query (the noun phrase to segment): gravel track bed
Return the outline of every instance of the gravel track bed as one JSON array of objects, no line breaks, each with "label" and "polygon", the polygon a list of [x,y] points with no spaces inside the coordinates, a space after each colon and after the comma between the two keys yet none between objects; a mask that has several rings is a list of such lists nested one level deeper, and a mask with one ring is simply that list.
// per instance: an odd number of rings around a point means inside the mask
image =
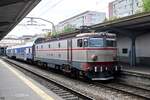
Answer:
[{"label": "gravel track bed", "polygon": [[143,74],[136,72],[124,71],[124,70],[121,72],[121,76],[119,77],[118,78],[120,82],[135,86],[137,86],[144,89],[150,90],[150,75],[142,73]]},{"label": "gravel track bed", "polygon": [[64,75],[60,75],[49,71],[40,69],[34,66],[35,65],[24,64],[26,63],[17,62],[13,60],[9,60],[11,61],[29,69],[34,70],[34,72],[39,72],[46,76],[47,77],[53,80],[58,82],[59,83],[64,85],[76,91],[79,91],[81,93],[89,96],[96,100],[143,100],[145,99],[138,98],[135,96],[127,94],[122,93],[118,91],[112,91],[112,89],[109,89],[102,86],[97,86],[93,84],[95,83],[89,83],[91,84],[84,82],[83,82],[79,80],[72,79],[67,77],[64,77]]},{"label": "gravel track bed", "polygon": [[124,91],[126,91],[132,94],[134,94],[138,96],[142,97],[146,99],[149,99],[150,100],[150,90],[146,89],[144,89],[135,85],[135,86],[124,83],[116,82],[113,83],[105,84],[106,86],[110,87]]}]

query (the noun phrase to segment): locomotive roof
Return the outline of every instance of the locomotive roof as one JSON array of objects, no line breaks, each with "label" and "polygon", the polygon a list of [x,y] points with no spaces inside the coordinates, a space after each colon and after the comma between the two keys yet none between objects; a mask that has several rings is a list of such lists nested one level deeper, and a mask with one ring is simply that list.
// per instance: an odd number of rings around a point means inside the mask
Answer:
[{"label": "locomotive roof", "polygon": [[117,36],[115,34],[103,32],[98,32],[100,33],[82,33],[75,36],[77,37],[62,38],[64,37],[56,38],[44,38],[46,39],[39,42],[34,43],[36,44],[47,43],[47,42],[54,41],[62,40],[67,39],[79,38],[88,37],[99,37],[104,38],[102,37],[110,38],[114,38]]},{"label": "locomotive roof", "polygon": [[84,33],[76,35],[76,37],[85,37],[86,36],[91,37],[95,36],[100,37],[111,37],[109,38],[114,37],[117,35],[110,33],[102,32],[96,33],[92,32],[94,33]]}]

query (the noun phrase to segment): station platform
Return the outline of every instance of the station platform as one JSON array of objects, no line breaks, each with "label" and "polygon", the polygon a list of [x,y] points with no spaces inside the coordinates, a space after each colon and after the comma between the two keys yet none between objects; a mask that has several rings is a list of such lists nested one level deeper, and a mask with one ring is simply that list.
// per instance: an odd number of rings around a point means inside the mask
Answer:
[{"label": "station platform", "polygon": [[5,62],[1,59],[0,60],[0,100],[64,100],[58,96],[54,93],[38,83],[27,76],[26,76],[21,72],[14,68],[10,65]]},{"label": "station platform", "polygon": [[125,71],[136,73],[138,73],[148,75],[150,76],[150,66],[143,65],[131,66],[127,64],[122,64],[122,70]]}]

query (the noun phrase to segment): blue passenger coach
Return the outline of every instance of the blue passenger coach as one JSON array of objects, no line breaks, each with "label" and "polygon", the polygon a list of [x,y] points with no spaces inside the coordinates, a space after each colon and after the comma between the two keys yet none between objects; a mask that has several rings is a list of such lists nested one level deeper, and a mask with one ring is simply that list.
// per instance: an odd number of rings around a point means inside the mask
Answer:
[{"label": "blue passenger coach", "polygon": [[30,42],[26,44],[18,47],[16,48],[15,49],[15,53],[16,59],[24,60],[27,61],[25,60],[30,61],[31,61],[33,57],[32,54],[32,52],[33,42]]},{"label": "blue passenger coach", "polygon": [[17,59],[27,61],[32,61],[33,59],[33,53],[32,48],[34,44],[34,42],[28,42],[28,43],[21,45],[13,46],[9,48],[7,48],[6,53],[8,57]]}]

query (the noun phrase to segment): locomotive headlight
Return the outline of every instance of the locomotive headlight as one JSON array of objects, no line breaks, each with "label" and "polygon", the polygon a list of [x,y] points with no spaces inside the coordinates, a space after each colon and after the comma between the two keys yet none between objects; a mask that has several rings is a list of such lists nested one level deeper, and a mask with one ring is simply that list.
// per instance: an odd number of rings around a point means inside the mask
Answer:
[{"label": "locomotive headlight", "polygon": [[95,72],[97,72],[97,66],[94,67]]},{"label": "locomotive headlight", "polygon": [[94,55],[92,55],[91,58],[94,62],[95,61],[98,59],[98,56]]}]

